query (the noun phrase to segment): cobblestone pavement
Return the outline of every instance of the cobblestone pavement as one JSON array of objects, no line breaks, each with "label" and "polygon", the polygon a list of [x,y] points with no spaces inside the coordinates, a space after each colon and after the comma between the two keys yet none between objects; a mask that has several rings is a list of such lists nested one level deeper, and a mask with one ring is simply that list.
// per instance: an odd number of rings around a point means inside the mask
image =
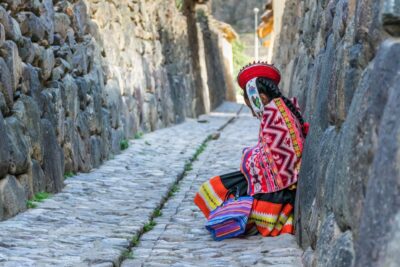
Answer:
[{"label": "cobblestone pavement", "polygon": [[[155,209],[164,202],[171,187],[182,175],[187,161],[191,159],[202,142],[211,134],[215,132],[235,116],[241,106],[226,102],[218,111],[202,118],[202,124],[195,120],[189,120],[179,125],[147,134],[141,139],[131,141],[130,146],[124,153],[107,162],[98,169],[86,174],[80,174],[67,180],[63,191],[35,207],[9,220],[0,222],[0,266],[18,267],[23,266],[119,266],[123,255],[133,236],[138,235],[143,231],[143,227],[148,223]],[[176,233],[184,230],[178,228]]]},{"label": "cobblestone pavement", "polygon": [[232,171],[238,171],[242,148],[256,143],[259,122],[246,112],[242,112],[239,118],[225,128],[218,140],[210,141],[206,149],[193,164],[193,169],[179,182],[179,191],[167,201],[162,211],[162,216],[155,219],[156,224],[153,230],[146,233],[141,237],[140,242],[132,251],[132,259],[127,259],[122,263],[122,267],[134,267],[138,266],[153,267],[169,266],[178,267],[201,266],[219,266],[223,267],[246,266],[267,266],[284,267],[302,266],[301,261],[302,251],[298,248],[293,235],[284,235],[272,238],[263,238],[259,235],[243,238],[231,239],[219,242],[213,241],[209,234],[204,227],[206,221],[202,214],[193,203],[194,195],[201,184],[210,177]]}]

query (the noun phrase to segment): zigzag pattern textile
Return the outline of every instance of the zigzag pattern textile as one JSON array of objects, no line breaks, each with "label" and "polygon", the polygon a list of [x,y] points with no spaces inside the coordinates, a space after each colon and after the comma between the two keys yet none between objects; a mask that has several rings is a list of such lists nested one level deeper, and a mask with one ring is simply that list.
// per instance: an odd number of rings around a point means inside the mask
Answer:
[{"label": "zigzag pattern textile", "polygon": [[259,143],[254,147],[245,149],[242,158],[241,170],[248,182],[248,195],[252,195],[260,193],[269,193],[278,191],[297,183],[301,162],[301,156],[305,137],[303,135],[300,124],[290,111],[281,98],[276,98],[265,106],[259,134]]}]

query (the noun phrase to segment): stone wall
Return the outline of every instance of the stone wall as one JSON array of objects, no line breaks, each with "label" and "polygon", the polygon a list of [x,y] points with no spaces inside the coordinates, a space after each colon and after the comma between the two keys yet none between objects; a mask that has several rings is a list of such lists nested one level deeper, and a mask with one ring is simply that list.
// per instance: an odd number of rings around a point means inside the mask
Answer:
[{"label": "stone wall", "polygon": [[274,52],[274,61],[282,71],[284,77],[282,86],[287,93],[298,97],[311,127],[306,143],[299,184],[296,208],[297,237],[302,247],[307,250],[304,256],[305,266],[399,266],[400,189],[400,124],[398,120],[400,93],[400,0],[347,0],[301,1],[287,0],[283,18],[284,24]]},{"label": "stone wall", "polygon": [[[5,0],[0,2],[0,220],[8,218],[25,209],[27,200],[39,191],[58,192],[63,188],[64,173],[86,172],[95,167],[114,154],[119,153],[121,140],[132,138],[138,133],[150,131],[183,121],[185,117],[194,117],[205,111],[203,86],[195,83],[196,79],[202,79],[200,71],[194,63],[198,57],[188,37],[189,23],[195,17],[191,12],[185,13],[177,9],[175,0],[138,1],[80,0],[41,1]],[[223,88],[211,88],[215,93],[212,108],[224,101]],[[210,43],[211,49],[219,49]]]}]

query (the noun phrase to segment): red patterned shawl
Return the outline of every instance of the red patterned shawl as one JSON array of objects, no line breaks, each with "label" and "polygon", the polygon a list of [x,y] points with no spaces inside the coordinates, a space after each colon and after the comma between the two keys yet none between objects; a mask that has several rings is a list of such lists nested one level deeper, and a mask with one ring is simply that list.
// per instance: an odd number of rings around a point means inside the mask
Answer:
[{"label": "red patterned shawl", "polygon": [[[276,98],[266,105],[264,108],[259,135],[259,140],[256,146],[245,149],[242,158],[241,170],[248,182],[248,195],[252,195],[260,193],[269,193],[278,191],[288,187],[297,182],[301,161],[301,157],[305,138],[302,133],[300,124],[296,117],[292,115],[291,111],[285,104],[282,98]],[[296,105],[296,99],[292,102]]]}]

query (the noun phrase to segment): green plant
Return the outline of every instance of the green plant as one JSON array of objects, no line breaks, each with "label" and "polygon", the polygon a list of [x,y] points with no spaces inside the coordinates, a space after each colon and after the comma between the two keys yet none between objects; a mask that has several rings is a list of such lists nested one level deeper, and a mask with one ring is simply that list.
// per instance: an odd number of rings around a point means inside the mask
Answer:
[{"label": "green plant", "polygon": [[157,208],[153,213],[153,218],[156,218],[162,216],[162,212],[160,208]]},{"label": "green plant", "polygon": [[123,150],[127,149],[129,147],[129,143],[128,140],[124,139],[120,141],[120,149]]},{"label": "green plant", "polygon": [[77,174],[73,172],[66,172],[64,175],[64,180],[65,180],[74,176],[75,175]]},{"label": "green plant", "polygon": [[140,132],[135,133],[134,138],[135,139],[141,139],[143,136],[143,132],[142,132],[138,131]]},{"label": "green plant", "polygon": [[180,11],[182,11],[183,7],[184,0],[175,0],[176,8]]},{"label": "green plant", "polygon": [[43,201],[51,196],[52,195],[46,192],[38,192],[38,194],[37,192],[32,200],[38,202],[43,202]]},{"label": "green plant", "polygon": [[124,259],[132,259],[134,258],[133,253],[132,251],[126,250],[124,252],[123,250],[122,257]]},{"label": "green plant", "polygon": [[37,205],[34,201],[30,200],[28,200],[26,204],[26,205],[28,209],[35,208],[37,207]]},{"label": "green plant", "polygon": [[149,232],[150,231],[155,227],[156,223],[154,220],[149,221],[151,222],[145,224],[143,228],[144,233],[145,232]]},{"label": "green plant", "polygon": [[145,141],[145,144],[149,146],[151,146],[151,144],[147,141]]},{"label": "green plant", "polygon": [[186,172],[190,172],[189,171],[193,170],[192,162],[189,161],[188,163],[187,161],[184,167],[184,171]]},{"label": "green plant", "polygon": [[39,192],[35,194],[32,199],[27,201],[26,206],[27,204],[27,208],[36,208],[37,206],[37,202],[43,202],[43,201],[51,196],[52,195],[46,192]]},{"label": "green plant", "polygon": [[134,237],[133,235],[131,242],[131,246],[134,247],[138,246],[139,242],[140,244],[140,240],[139,236],[135,235]]}]

